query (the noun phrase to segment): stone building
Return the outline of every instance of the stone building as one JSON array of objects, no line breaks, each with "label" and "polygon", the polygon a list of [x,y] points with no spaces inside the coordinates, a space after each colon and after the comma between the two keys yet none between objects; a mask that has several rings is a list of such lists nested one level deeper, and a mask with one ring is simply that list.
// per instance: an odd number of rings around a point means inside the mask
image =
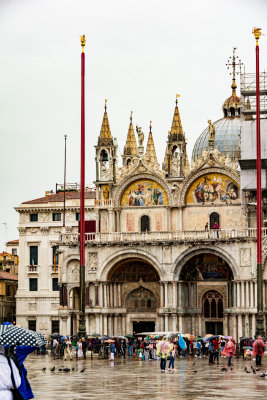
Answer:
[{"label": "stone building", "polygon": [[[151,123],[145,151],[142,127],[136,127],[138,138],[137,143],[131,114],[126,142],[120,168],[116,141],[112,136],[106,105],[100,133],[95,148],[96,174],[95,189],[85,191],[86,247],[86,329],[90,335],[94,332],[111,335],[145,331],[178,331],[202,335],[206,333],[223,333],[237,337],[254,335],[257,291],[256,278],[256,228],[247,228],[245,215],[241,203],[239,163],[240,153],[240,99],[236,94],[236,87],[232,87],[232,95],[224,102],[222,119],[213,123],[201,134],[194,147],[191,165],[188,160],[186,144],[177,101],[175,107],[171,129],[167,136],[166,151],[161,170],[156,154]],[[19,233],[20,239],[19,288],[17,294],[17,320],[21,325],[31,327],[47,334],[59,329],[62,334],[76,333],[78,328],[79,290],[79,190],[66,192],[66,226],[62,228],[63,206],[63,192],[51,194],[42,198],[25,202],[15,209],[20,213]],[[267,269],[265,264],[264,284],[265,328],[266,324]]]}]

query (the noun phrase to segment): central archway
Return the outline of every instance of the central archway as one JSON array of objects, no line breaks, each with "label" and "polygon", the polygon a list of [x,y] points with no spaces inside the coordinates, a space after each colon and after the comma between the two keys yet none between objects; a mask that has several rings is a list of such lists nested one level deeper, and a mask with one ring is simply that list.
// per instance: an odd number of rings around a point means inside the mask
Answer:
[{"label": "central archway", "polygon": [[131,258],[123,260],[113,267],[109,273],[107,278],[109,281],[132,282],[137,282],[141,281],[146,282],[156,282],[160,280],[159,274],[153,266],[147,262],[138,258]]}]

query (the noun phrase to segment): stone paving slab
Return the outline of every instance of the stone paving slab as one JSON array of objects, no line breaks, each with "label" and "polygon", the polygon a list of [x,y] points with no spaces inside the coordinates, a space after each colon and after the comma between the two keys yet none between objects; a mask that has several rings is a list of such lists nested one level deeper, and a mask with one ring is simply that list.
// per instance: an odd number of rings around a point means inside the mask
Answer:
[{"label": "stone paving slab", "polygon": [[[32,355],[27,358],[25,366],[28,370],[28,375],[36,400],[89,400],[102,400],[106,399],[113,400],[147,400],[151,399],[160,400],[184,399],[188,400],[195,399],[199,400],[214,399],[250,399],[267,399],[267,377],[259,378],[260,370],[254,375],[250,367],[256,363],[239,359],[234,359],[233,371],[222,372],[221,368],[227,366],[227,360],[222,358],[219,365],[209,365],[207,359],[200,360],[193,358],[184,360],[176,359],[175,364],[177,372],[160,373],[159,361],[134,361],[122,358],[114,361],[94,359],[90,360],[72,361],[52,360],[50,356]],[[267,371],[267,358],[266,356],[260,371]],[[61,372],[57,370],[67,367],[75,370],[70,372]],[[252,372],[249,374],[244,371],[245,366]],[[49,371],[54,365],[56,368],[55,372]],[[46,366],[46,372],[41,371]],[[85,372],[79,372],[84,368]]]}]

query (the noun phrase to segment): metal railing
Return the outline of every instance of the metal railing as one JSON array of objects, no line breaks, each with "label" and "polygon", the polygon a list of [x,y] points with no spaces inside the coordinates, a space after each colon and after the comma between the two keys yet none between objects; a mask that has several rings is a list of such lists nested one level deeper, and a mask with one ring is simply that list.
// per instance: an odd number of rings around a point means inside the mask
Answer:
[{"label": "metal railing", "polygon": [[[155,242],[174,241],[199,241],[197,240],[206,241],[222,240],[241,239],[257,239],[257,232],[256,228],[248,228],[246,229],[231,229],[207,230],[209,231],[201,230],[179,231],[165,231],[143,232],[128,232],[92,233],[85,233],[85,242],[93,241],[98,243],[113,242],[126,242],[143,241],[147,242],[151,241]],[[59,240],[62,243],[77,243],[79,240],[79,234],[61,234]],[[267,237],[267,228],[263,228],[262,233],[263,237]]]}]

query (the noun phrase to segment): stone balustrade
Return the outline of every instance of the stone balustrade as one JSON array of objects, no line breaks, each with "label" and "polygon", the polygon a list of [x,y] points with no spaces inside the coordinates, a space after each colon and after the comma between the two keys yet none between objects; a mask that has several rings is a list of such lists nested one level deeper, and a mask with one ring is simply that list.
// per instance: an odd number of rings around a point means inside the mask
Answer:
[{"label": "stone balustrade", "polygon": [[[210,230],[206,231],[202,230],[180,231],[165,231],[143,232],[120,232],[98,233],[85,233],[85,239],[87,242],[92,241],[99,243],[113,242],[117,243],[118,242],[162,242],[174,241],[187,242],[196,242],[201,241],[205,242],[214,241],[225,241],[238,239],[249,240],[253,239],[256,240],[257,236],[257,232],[256,228],[248,228],[246,229],[228,229]],[[60,234],[59,240],[62,244],[67,243],[78,243],[79,239],[79,234]],[[262,231],[263,237],[267,237],[267,228],[263,228]]]}]

